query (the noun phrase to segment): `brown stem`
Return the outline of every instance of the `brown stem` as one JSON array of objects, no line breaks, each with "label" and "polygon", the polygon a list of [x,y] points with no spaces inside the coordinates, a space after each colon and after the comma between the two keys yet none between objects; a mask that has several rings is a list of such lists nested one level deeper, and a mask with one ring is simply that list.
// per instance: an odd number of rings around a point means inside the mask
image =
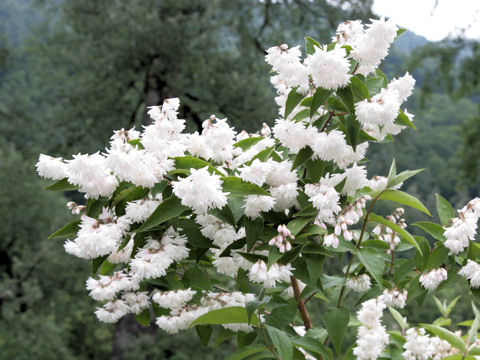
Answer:
[{"label": "brown stem", "polygon": [[307,297],[304,301],[304,304],[306,304],[314,295],[318,293],[318,291],[315,291]]},{"label": "brown stem", "polygon": [[321,132],[325,130],[328,125],[330,121],[333,117],[334,116],[334,112],[330,112],[330,114],[327,120],[323,126],[322,127],[320,131]]},{"label": "brown stem", "polygon": [[303,299],[300,297],[301,293],[297,279],[293,276],[290,277],[290,278],[295,298],[297,302],[297,305],[300,311],[301,316],[303,320],[305,328],[306,331],[312,328],[312,324]]},{"label": "brown stem", "polygon": [[356,73],[355,72],[358,70],[359,64],[360,63],[357,63],[352,73],[352,75]]}]

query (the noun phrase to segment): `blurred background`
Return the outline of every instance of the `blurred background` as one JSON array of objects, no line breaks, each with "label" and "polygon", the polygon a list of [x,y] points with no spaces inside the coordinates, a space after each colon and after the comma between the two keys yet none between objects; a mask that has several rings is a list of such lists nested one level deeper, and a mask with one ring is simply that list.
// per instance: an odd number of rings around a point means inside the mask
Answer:
[{"label": "blurred background", "polygon": [[[277,115],[273,89],[269,83],[269,69],[263,60],[266,48],[283,43],[303,46],[303,37],[307,35],[329,44],[338,23],[350,19],[367,19],[384,15],[411,29],[396,42],[382,68],[389,78],[401,75],[408,69],[417,80],[417,88],[407,104],[408,111],[415,114],[416,131],[407,129],[391,143],[370,146],[369,175],[385,175],[393,157],[399,170],[426,168],[404,187],[422,200],[431,211],[435,209],[435,192],[440,193],[458,208],[480,192],[479,166],[480,158],[480,57],[479,2],[474,0],[390,1],[374,0],[276,0],[0,0],[0,215],[0,359],[224,359],[236,344],[234,338],[204,349],[194,331],[170,336],[153,327],[144,328],[128,317],[113,326],[99,323],[94,316],[95,304],[88,296],[83,284],[90,274],[90,265],[64,253],[62,241],[47,239],[48,235],[68,221],[66,194],[42,192],[45,183],[37,177],[34,167],[39,153],[68,157],[72,154],[103,149],[114,129],[138,127],[146,121],[146,107],[160,103],[166,97],[180,97],[181,116],[187,119],[189,130],[200,129],[201,122],[213,113],[229,120],[236,128],[257,131],[263,122],[273,124]],[[408,311],[427,320],[440,316],[433,305],[420,310],[411,305]],[[441,293],[441,298],[452,299],[459,290],[452,286]],[[425,220],[418,212],[410,211],[407,221]],[[456,310],[459,315],[470,306],[467,302]]]}]

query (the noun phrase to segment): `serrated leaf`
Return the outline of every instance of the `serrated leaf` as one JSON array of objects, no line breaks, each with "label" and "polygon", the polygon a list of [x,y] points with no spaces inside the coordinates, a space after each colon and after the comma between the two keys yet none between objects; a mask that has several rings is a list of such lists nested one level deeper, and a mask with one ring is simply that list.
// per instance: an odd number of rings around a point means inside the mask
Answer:
[{"label": "serrated leaf", "polygon": [[233,147],[238,148],[240,148],[245,151],[265,138],[261,136],[252,136],[254,137],[250,137],[237,142],[233,144]]},{"label": "serrated leaf", "polygon": [[208,345],[212,332],[212,327],[209,325],[197,325],[195,328],[198,336],[204,346],[204,347],[208,347]]},{"label": "serrated leaf", "polygon": [[394,318],[401,328],[401,329],[405,329],[407,328],[407,324],[404,318],[398,311],[393,308],[389,306],[388,309],[392,316]]},{"label": "serrated leaf", "polygon": [[87,200],[85,212],[86,215],[93,218],[97,218],[98,216],[102,211],[104,207],[108,207],[108,206],[110,199],[107,197],[98,197],[100,198],[96,199],[91,198]]},{"label": "serrated leaf", "polygon": [[444,262],[448,256],[449,250],[442,245],[434,249],[430,254],[428,258],[427,265],[427,269],[436,269],[440,267]]},{"label": "serrated leaf", "polygon": [[214,173],[218,175],[223,176],[223,174],[208,162],[204,160],[191,156],[185,156],[181,157],[177,157],[173,158],[175,162],[175,169],[179,170],[186,169],[184,170],[197,169],[201,169],[207,167],[209,172],[213,174]]},{"label": "serrated leaf", "polygon": [[245,258],[247,260],[253,263],[255,263],[260,260],[265,262],[266,265],[268,262],[268,257],[264,255],[249,253],[242,252],[238,252],[238,254]]},{"label": "serrated leaf", "polygon": [[462,353],[465,352],[466,348],[465,344],[461,337],[450,331],[441,327],[427,324],[421,324],[421,326],[425,328],[428,331],[434,334],[440,338],[446,341],[451,345],[456,348],[460,350]]},{"label": "serrated leaf", "polygon": [[308,159],[310,159],[313,154],[313,151],[309,146],[302,148],[295,157],[292,167],[292,171],[293,170],[305,163]]},{"label": "serrated leaf", "polygon": [[48,239],[59,238],[63,238],[72,237],[76,236],[77,233],[80,228],[79,224],[81,223],[81,220],[76,220],[71,222],[70,222],[65,225],[61,228],[49,236]]},{"label": "serrated leaf", "polygon": [[255,184],[248,182],[242,180],[241,178],[233,176],[223,177],[221,179],[223,183],[222,184],[223,191],[227,192],[234,196],[262,195],[263,196],[272,196],[268,192],[259,186]]},{"label": "serrated leaf", "polygon": [[340,354],[342,346],[343,341],[350,318],[350,313],[347,307],[342,307],[340,308],[334,307],[328,309],[324,317],[326,328],[333,344],[337,354]]},{"label": "serrated leaf", "polygon": [[244,221],[244,225],[246,233],[247,252],[249,252],[252,247],[258,239],[263,230],[264,224],[264,222],[262,218],[257,218],[253,220],[245,216]]},{"label": "serrated leaf", "polygon": [[312,98],[312,102],[310,107],[310,111],[309,113],[311,119],[315,114],[316,112],[320,107],[328,98],[332,93],[332,91],[328,90],[318,87],[315,92]]},{"label": "serrated leaf", "polygon": [[355,114],[355,109],[352,90],[350,86],[349,86],[335,90],[338,97],[340,97],[341,100],[350,114],[353,115]]},{"label": "serrated leaf", "polygon": [[387,189],[392,189],[398,185],[402,183],[411,177],[424,170],[422,169],[418,169],[420,170],[406,171],[394,176],[390,179],[388,180],[387,185]]},{"label": "serrated leaf", "polygon": [[291,360],[293,357],[293,349],[292,344],[287,334],[280,330],[274,327],[266,325],[267,331],[278,354],[282,360]]},{"label": "serrated leaf", "polygon": [[143,326],[145,326],[145,327],[150,325],[150,313],[148,308],[139,313],[140,314],[134,314],[135,319]]},{"label": "serrated leaf", "polygon": [[44,190],[55,191],[68,191],[77,190],[80,188],[77,186],[69,183],[66,177],[65,179],[60,180],[55,183],[44,188]]},{"label": "serrated leaf", "polygon": [[296,91],[298,87],[294,87],[289,93],[287,99],[285,107],[284,119],[287,119],[288,116],[295,108],[301,101],[304,97],[305,96],[301,94]]},{"label": "serrated leaf", "polygon": [[306,336],[302,337],[296,337],[291,339],[292,344],[303,349],[313,355],[321,356],[324,359],[331,359],[332,355],[331,351],[323,345],[320,341],[310,337]]},{"label": "serrated leaf", "polygon": [[447,226],[449,223],[450,219],[454,218],[455,216],[455,212],[452,206],[451,205],[445,198],[438,194],[436,194],[436,200],[437,212],[438,212],[441,223],[443,226]]},{"label": "serrated leaf", "polygon": [[[249,323],[247,313],[245,308],[237,306],[235,307],[228,307],[220,309],[213,310],[199,317],[193,321],[190,325],[190,327],[199,324],[205,324],[218,325],[236,323]],[[251,319],[250,324],[256,325],[260,324],[257,316],[253,315]]]},{"label": "serrated leaf", "polygon": [[169,220],[179,216],[189,208],[181,204],[181,200],[179,198],[172,196],[161,203],[144,223],[136,231],[137,233],[146,231],[151,229]]},{"label": "serrated leaf", "polygon": [[357,251],[357,255],[360,261],[365,267],[367,270],[373,277],[376,280],[377,284],[382,285],[383,274],[385,267],[385,263],[379,252],[372,248],[362,248]]},{"label": "serrated leaf", "polygon": [[366,80],[367,87],[369,91],[370,96],[372,97],[379,93],[384,86],[384,81],[383,77],[371,77]]},{"label": "serrated leaf", "polygon": [[367,86],[366,87],[365,83],[356,75],[350,78],[351,87],[355,96],[360,100],[366,99],[370,98]]},{"label": "serrated leaf", "polygon": [[441,242],[445,242],[444,231],[445,231],[442,226],[432,222],[424,221],[420,221],[422,222],[418,222],[411,224],[423,230],[429,234],[435,239]]},{"label": "serrated leaf", "polygon": [[312,38],[307,36],[306,38],[305,36],[305,44],[307,56],[308,55],[314,54],[315,50],[314,46],[321,48],[321,47],[320,43]]},{"label": "serrated leaf", "polygon": [[215,208],[208,210],[208,213],[216,217],[220,220],[224,222],[233,226],[237,225],[236,224],[234,216],[231,210],[228,205],[224,205],[222,209]]},{"label": "serrated leaf", "polygon": [[372,221],[380,223],[390,228],[411,244],[422,254],[422,251],[419,245],[413,236],[405,230],[396,224],[393,223],[374,213],[370,213],[369,217],[369,221]]},{"label": "serrated leaf", "polygon": [[379,195],[379,199],[387,200],[399,203],[400,204],[406,205],[419,210],[425,213],[430,216],[432,216],[428,210],[418,199],[411,195],[405,192],[398,190],[385,190]]},{"label": "serrated leaf", "polygon": [[405,126],[409,127],[415,130],[417,130],[417,129],[408,116],[401,110],[400,109],[397,117],[394,122],[394,124],[398,125]]},{"label": "serrated leaf", "polygon": [[309,217],[296,217],[298,218],[292,220],[287,224],[287,228],[291,231],[292,235],[295,236],[307,225],[314,220],[313,218]]}]

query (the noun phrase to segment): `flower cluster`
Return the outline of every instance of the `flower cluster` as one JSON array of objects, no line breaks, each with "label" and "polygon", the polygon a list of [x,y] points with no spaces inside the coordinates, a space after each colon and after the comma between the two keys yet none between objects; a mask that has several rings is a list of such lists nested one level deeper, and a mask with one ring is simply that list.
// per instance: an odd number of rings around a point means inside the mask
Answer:
[{"label": "flower cluster", "polygon": [[480,216],[480,198],[475,198],[468,203],[465,207],[459,210],[459,217],[451,219],[451,225],[445,228],[444,236],[447,238],[444,244],[452,253],[457,254],[463,251],[469,245],[469,241],[473,241],[475,238],[477,227],[477,223]]}]

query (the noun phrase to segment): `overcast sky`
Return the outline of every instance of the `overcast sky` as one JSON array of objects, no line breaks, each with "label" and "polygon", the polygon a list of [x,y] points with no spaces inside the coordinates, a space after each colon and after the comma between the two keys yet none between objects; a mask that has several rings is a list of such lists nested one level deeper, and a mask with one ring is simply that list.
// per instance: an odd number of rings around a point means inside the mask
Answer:
[{"label": "overcast sky", "polygon": [[[459,34],[461,29],[465,28],[465,35],[470,38],[480,39],[480,0],[374,0],[373,12],[393,19],[399,26],[407,28],[419,35],[421,35],[432,41],[440,40],[452,34],[455,35]],[[435,8],[436,1],[438,3]]]}]

